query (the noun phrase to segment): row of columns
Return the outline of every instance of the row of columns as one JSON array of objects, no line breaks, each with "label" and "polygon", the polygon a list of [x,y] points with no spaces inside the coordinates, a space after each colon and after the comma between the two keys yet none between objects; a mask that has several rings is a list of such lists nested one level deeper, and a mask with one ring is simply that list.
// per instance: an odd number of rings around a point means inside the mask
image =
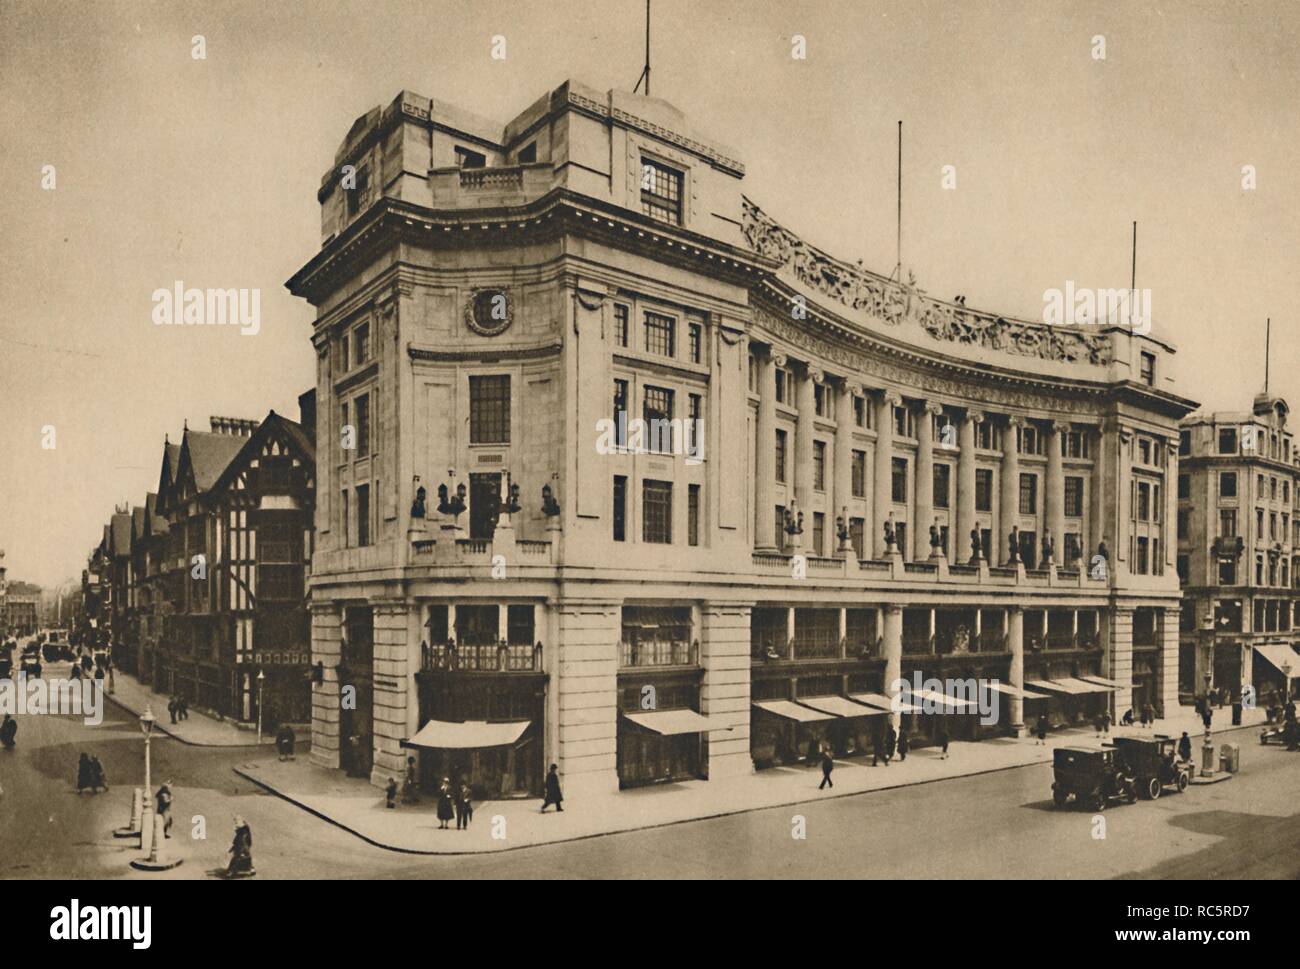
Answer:
[{"label": "row of columns", "polygon": [[[786,475],[800,508],[809,509],[813,493],[813,453],[816,386],[821,385],[836,396],[837,425],[834,437],[832,499],[827,510],[831,523],[852,500],[852,468],[854,445],[853,397],[866,389],[848,380],[831,387],[820,369],[810,365],[805,375],[798,377],[795,395],[798,415],[791,457],[793,466]],[[755,549],[774,552],[780,545],[774,518],[776,469],[775,464],[776,404],[774,390],[776,369],[785,367],[788,359],[778,351],[755,356],[760,390],[757,427],[755,517]],[[880,559],[886,555],[884,530],[892,505],[892,465],[895,432],[894,408],[903,404],[900,394],[886,389],[869,402],[874,408],[875,440],[872,493],[872,539],[869,553]],[[970,410],[959,420],[956,494],[949,499],[955,507],[956,534],[949,538],[954,557],[964,560],[968,537],[979,521],[976,506],[976,428],[987,419],[981,411]],[[925,559],[930,555],[929,526],[934,518],[933,474],[935,445],[933,417],[942,412],[937,402],[926,401],[919,416],[914,479],[915,520],[909,539],[914,559]],[[998,538],[993,544],[993,560],[1004,563],[1010,558],[1006,534],[1019,519],[1021,465],[1016,437],[1026,421],[1018,415],[1008,416],[1002,451]],[[1069,425],[1054,421],[1047,427],[1047,473],[1042,492],[1042,518],[1055,543],[1061,542],[1065,527],[1064,482],[1061,436]],[[1085,550],[1101,537],[1097,522],[1092,523],[1095,535],[1084,538]]]}]

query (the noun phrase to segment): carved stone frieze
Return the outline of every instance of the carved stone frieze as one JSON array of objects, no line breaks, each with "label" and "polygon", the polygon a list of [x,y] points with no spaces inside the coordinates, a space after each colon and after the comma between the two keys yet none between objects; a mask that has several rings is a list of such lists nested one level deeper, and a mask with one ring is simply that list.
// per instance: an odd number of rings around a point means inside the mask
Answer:
[{"label": "carved stone frieze", "polygon": [[1057,361],[1104,365],[1111,361],[1109,337],[1057,326],[1008,319],[928,297],[910,273],[907,282],[893,280],[838,260],[808,244],[770,218],[748,199],[744,199],[743,231],[750,246],[761,255],[780,261],[802,284],[835,301],[894,327],[909,319],[917,322],[934,338],[1024,356]]}]

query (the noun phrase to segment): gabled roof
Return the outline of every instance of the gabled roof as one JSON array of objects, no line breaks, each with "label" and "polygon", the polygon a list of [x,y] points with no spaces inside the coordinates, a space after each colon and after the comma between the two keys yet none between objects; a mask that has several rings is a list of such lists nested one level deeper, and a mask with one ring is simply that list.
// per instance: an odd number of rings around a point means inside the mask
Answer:
[{"label": "gabled roof", "polygon": [[132,540],[133,544],[139,543],[145,536],[146,521],[145,506],[133,506],[131,514],[132,524]]},{"label": "gabled roof", "polygon": [[271,410],[250,437],[240,439],[244,445],[229,462],[220,477],[211,489],[213,494],[218,494],[230,485],[237,475],[255,458],[261,453],[269,441],[278,440],[290,447],[307,469],[309,477],[314,481],[315,473],[315,453],[314,444],[302,425],[282,416]]},{"label": "gabled roof", "polygon": [[159,508],[164,510],[167,506],[168,498],[174,485],[179,462],[180,446],[166,441],[161,465],[157,492]]},{"label": "gabled roof", "polygon": [[249,439],[241,436],[187,430],[182,444],[181,463],[182,470],[192,475],[193,484],[200,493],[205,493],[213,487],[227,466]]},{"label": "gabled roof", "polygon": [[159,511],[159,496],[153,492],[146,494],[146,526],[153,536],[166,535],[170,529],[166,517]]},{"label": "gabled roof", "polygon": [[129,556],[131,547],[131,513],[119,512],[112,516],[110,524],[110,549],[113,556]]}]

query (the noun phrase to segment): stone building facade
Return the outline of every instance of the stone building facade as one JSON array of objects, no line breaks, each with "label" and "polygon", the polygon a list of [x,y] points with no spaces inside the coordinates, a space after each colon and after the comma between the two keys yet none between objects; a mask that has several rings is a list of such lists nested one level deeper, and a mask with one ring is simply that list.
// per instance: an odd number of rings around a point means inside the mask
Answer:
[{"label": "stone building facade", "polygon": [[287,284],[316,308],[318,482],[312,579],[313,760],[385,783],[415,755],[425,776],[464,772],[487,795],[536,792],[545,764],[558,763],[567,790],[602,790],[678,777],[719,777],[793,759],[823,740],[843,753],[865,750],[886,720],[905,721],[921,743],[939,731],[940,717],[888,707],[892,682],[913,676],[999,681],[1003,707],[993,725],[953,715],[941,721],[953,736],[1016,732],[1041,712],[1056,720],[1177,702],[1179,592],[1173,536],[1179,420],[1196,405],[1173,392],[1170,345],[1121,327],[1048,326],[974,310],[839,260],[808,244],[741,193],[744,164],[664,101],[565,83],[503,127],[409,92],[357,119],[321,182],[322,248]]},{"label": "stone building facade", "polygon": [[1182,421],[1178,506],[1178,567],[1184,594],[1180,641],[1180,690],[1189,695],[1222,688],[1239,697],[1243,685],[1253,685],[1260,695],[1281,686],[1285,668],[1291,681],[1300,675],[1300,633],[1300,455],[1288,425],[1289,407],[1283,399],[1260,393],[1249,411],[1190,415]]}]

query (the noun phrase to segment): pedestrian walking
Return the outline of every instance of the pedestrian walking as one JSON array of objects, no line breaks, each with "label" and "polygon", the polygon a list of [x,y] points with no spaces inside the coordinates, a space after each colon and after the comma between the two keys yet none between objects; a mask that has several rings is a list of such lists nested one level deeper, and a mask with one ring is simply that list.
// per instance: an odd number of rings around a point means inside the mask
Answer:
[{"label": "pedestrian walking", "polygon": [[1126,726],[1132,726],[1135,721],[1133,708],[1128,708],[1121,719],[1121,725]]},{"label": "pedestrian walking", "polygon": [[1144,705],[1143,712],[1145,722],[1148,727],[1153,727],[1156,716],[1154,706],[1149,702]]},{"label": "pedestrian walking", "polygon": [[1182,734],[1178,743],[1178,753],[1181,760],[1188,761],[1192,760],[1192,745],[1188,734],[1185,730]]},{"label": "pedestrian walking", "polygon": [[1048,719],[1045,714],[1040,714],[1036,723],[1036,745],[1045,745],[1045,741],[1049,730],[1049,724]]},{"label": "pedestrian walking", "polygon": [[234,820],[234,836],[230,850],[231,859],[225,873],[226,877],[241,877],[255,875],[251,853],[252,839],[250,826],[240,817],[236,816]]},{"label": "pedestrian walking", "polygon": [[1111,716],[1108,709],[1104,709],[1100,715],[1101,733],[1103,737],[1108,737],[1111,723]]},{"label": "pedestrian walking", "polygon": [[276,742],[278,758],[281,762],[293,759],[296,736],[290,725],[284,723],[276,733]]},{"label": "pedestrian walking", "polygon": [[84,752],[80,754],[77,775],[77,793],[80,795],[86,788],[91,787],[90,757]]},{"label": "pedestrian walking", "polygon": [[885,765],[888,766],[896,751],[897,737],[897,733],[891,722],[886,729],[884,741],[884,757]]},{"label": "pedestrian walking", "polygon": [[454,804],[457,830],[467,830],[473,813],[471,798],[472,793],[467,781],[463,777],[456,793]]},{"label": "pedestrian walking", "polygon": [[188,699],[183,696],[178,699],[178,715],[181,720],[188,720],[189,715],[188,708]]},{"label": "pedestrian walking", "polygon": [[545,813],[547,807],[554,804],[558,812],[562,812],[562,795],[558,773],[558,768],[557,764],[551,764],[545,780],[544,801],[540,812]]},{"label": "pedestrian walking", "polygon": [[453,797],[453,790],[449,777],[444,777],[440,786],[437,808],[437,816],[439,820],[439,829],[448,829],[448,824],[454,816]]},{"label": "pedestrian walking", "polygon": [[16,743],[17,724],[10,714],[5,713],[2,724],[0,722],[0,742],[6,750],[12,751]]},{"label": "pedestrian walking", "polygon": [[178,706],[176,698],[174,696],[169,699],[167,708],[170,718],[171,724],[177,724],[177,712]]},{"label": "pedestrian walking", "polygon": [[1210,735],[1213,713],[1213,709],[1208,703],[1202,713],[1202,720],[1206,735]]},{"label": "pedestrian walking", "polygon": [[884,750],[883,731],[877,730],[873,732],[872,742],[873,744],[872,767],[878,766],[878,762],[884,757]]},{"label": "pedestrian walking", "polygon": [[822,772],[822,781],[818,789],[821,790],[828,786],[834,787],[831,777],[834,766],[834,761],[830,750],[827,746],[823,745],[821,752],[821,759],[820,763]]},{"label": "pedestrian walking", "polygon": [[937,730],[936,739],[941,748],[941,759],[948,759],[950,738],[949,732],[945,718],[940,715]]},{"label": "pedestrian walking", "polygon": [[1093,723],[1095,734],[1095,739],[1100,739],[1102,735],[1102,715],[1099,713],[1094,716]]},{"label": "pedestrian walking", "polygon": [[910,748],[910,742],[906,727],[900,727],[898,732],[897,747],[897,751],[900,762],[905,761]]},{"label": "pedestrian walking", "polygon": [[107,784],[105,775],[102,764],[98,756],[92,755],[89,762],[91,788],[92,794],[97,793],[101,787],[106,793],[109,788]]},{"label": "pedestrian walking", "polygon": [[171,809],[173,799],[169,781],[162,784],[156,795],[156,808],[157,816],[164,819],[164,831],[165,837],[170,838],[170,830],[173,820]]},{"label": "pedestrian walking", "polygon": [[386,808],[391,809],[396,809],[396,800],[398,792],[398,785],[395,778],[390,777],[386,789]]},{"label": "pedestrian walking", "polygon": [[418,779],[415,758],[412,756],[408,756],[405,776],[402,793],[403,803],[414,804],[419,802],[418,789]]}]

